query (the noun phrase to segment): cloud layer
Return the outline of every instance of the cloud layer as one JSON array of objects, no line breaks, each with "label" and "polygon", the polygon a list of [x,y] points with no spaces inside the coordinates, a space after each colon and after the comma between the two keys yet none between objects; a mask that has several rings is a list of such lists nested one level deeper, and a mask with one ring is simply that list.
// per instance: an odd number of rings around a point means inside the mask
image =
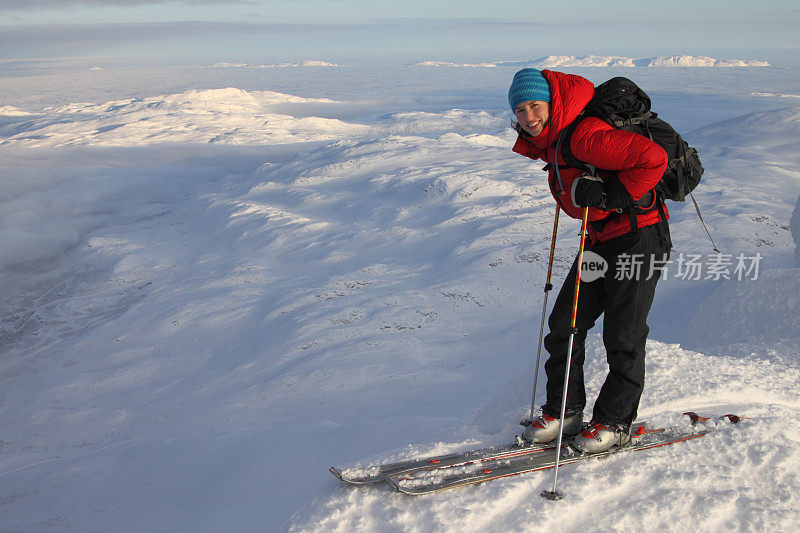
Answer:
[{"label": "cloud layer", "polygon": [[193,5],[206,4],[212,5],[215,4],[246,4],[254,2],[247,0],[27,0],[23,2],[16,0],[0,0],[0,12],[11,11],[20,11],[54,9],[60,9],[76,7],[94,6],[99,7],[117,6],[122,7],[136,7],[172,3],[195,4]]}]

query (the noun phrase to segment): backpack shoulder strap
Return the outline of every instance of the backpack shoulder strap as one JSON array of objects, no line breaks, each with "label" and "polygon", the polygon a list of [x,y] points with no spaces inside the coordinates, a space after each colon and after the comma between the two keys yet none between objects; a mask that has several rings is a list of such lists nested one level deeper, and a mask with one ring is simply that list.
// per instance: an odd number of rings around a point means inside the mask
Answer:
[{"label": "backpack shoulder strap", "polygon": [[589,172],[592,175],[596,175],[596,168],[576,158],[572,152],[570,144],[571,138],[578,126],[586,117],[586,115],[581,114],[561,132],[554,146],[567,167],[576,168]]}]

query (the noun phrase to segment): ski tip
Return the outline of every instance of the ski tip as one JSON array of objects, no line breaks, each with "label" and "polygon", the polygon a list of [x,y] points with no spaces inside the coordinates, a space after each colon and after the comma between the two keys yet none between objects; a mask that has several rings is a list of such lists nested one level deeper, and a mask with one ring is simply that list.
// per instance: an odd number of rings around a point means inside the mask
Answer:
[{"label": "ski tip", "polygon": [[[726,414],[715,418],[715,420],[727,420],[733,424],[737,424],[743,420],[749,420],[749,418],[733,414]],[[693,424],[710,421],[712,419],[709,417],[703,417],[694,412],[684,412],[683,415],[688,416]]]},{"label": "ski tip", "polygon": [[684,412],[683,415],[688,416],[690,419],[692,424],[695,424],[699,422],[705,422],[709,420],[711,418],[707,417],[703,417],[694,412]]},{"label": "ski tip", "polygon": [[729,420],[732,424],[737,424],[743,420],[748,420],[750,419],[746,417],[742,417],[734,414],[726,414],[721,418]]},{"label": "ski tip", "polygon": [[329,468],[329,471],[340,480],[344,481],[342,475],[341,471],[335,467],[333,467],[333,466]]}]

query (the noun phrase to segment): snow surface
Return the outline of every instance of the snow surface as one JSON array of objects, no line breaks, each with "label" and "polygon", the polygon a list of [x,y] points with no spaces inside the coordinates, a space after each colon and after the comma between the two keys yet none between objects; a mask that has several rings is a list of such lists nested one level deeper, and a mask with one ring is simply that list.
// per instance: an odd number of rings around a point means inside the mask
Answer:
[{"label": "snow surface", "polygon": [[[345,487],[326,471],[332,465],[351,467],[510,442],[528,411],[553,209],[540,164],[515,155],[505,95],[509,70],[487,69],[465,73],[394,65],[295,70],[283,79],[271,69],[222,69],[213,83],[197,81],[215,69],[175,69],[170,77],[148,69],[28,73],[39,89],[25,92],[11,75],[0,121],[0,279],[3,289],[0,318],[0,529],[15,531],[446,531],[601,530],[796,531],[800,525],[800,446],[795,429],[800,410],[798,274],[789,219],[800,191],[799,110],[779,96],[753,98],[752,93],[796,94],[797,69],[699,69],[700,75],[656,68],[638,71],[660,114],[678,126],[700,152],[707,172],[694,197],[722,254],[762,255],[758,279],[683,279],[666,274],[651,314],[646,387],[639,416],[653,424],[682,424],[679,412],[738,413],[750,418],[695,441],[641,454],[633,462],[622,455],[563,468],[558,485],[567,496],[556,510],[538,494],[552,483],[551,473],[535,473],[414,499],[380,487]],[[671,205],[674,254],[715,255],[692,205]],[[606,369],[600,331],[588,335],[586,376],[590,399],[599,390]],[[563,220],[555,260],[555,284],[559,286],[576,251],[578,224]],[[367,78],[387,92],[363,98]],[[612,68],[595,70],[598,81],[618,73]]]},{"label": "snow surface", "polygon": [[795,245],[795,266],[800,267],[800,195],[799,197],[792,214],[790,228],[791,226],[792,235]]}]

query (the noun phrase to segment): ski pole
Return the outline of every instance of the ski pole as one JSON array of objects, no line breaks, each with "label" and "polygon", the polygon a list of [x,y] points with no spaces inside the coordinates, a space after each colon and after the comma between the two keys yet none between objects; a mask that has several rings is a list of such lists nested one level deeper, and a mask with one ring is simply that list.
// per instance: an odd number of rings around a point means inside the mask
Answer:
[{"label": "ski pole", "polygon": [[537,391],[541,354],[546,316],[548,296],[553,287],[551,281],[552,271],[560,210],[560,205],[556,203],[556,208],[550,249],[550,253],[546,281],[544,289],[544,300],[541,319],[539,340],[535,368],[531,406],[530,420],[533,421],[535,414],[535,403]]},{"label": "ski pole", "polygon": [[582,264],[588,220],[588,207],[584,208],[580,240],[579,252],[577,262],[576,276],[571,321],[566,357],[566,363],[562,396],[560,419],[561,422],[557,442],[553,482],[552,491],[543,491],[540,495],[551,500],[559,500],[563,497],[556,491],[563,436],[563,421],[564,421],[571,362],[574,337],[577,330],[576,325],[579,293]]},{"label": "ski pole", "polygon": [[713,250],[718,253],[721,253],[714,242],[709,230],[703,219],[699,206],[691,192],[689,192],[689,196],[690,196],[692,200],[700,221],[704,228],[712,244]]}]

